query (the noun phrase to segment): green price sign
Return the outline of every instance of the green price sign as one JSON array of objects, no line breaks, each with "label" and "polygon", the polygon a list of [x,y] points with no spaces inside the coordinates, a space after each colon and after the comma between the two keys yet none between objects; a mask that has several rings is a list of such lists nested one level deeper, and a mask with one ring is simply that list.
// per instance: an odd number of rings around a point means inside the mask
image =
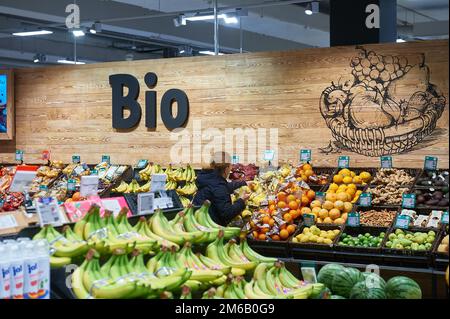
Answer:
[{"label": "green price sign", "polygon": [[406,229],[408,229],[410,224],[411,219],[410,216],[405,215],[401,215],[397,217],[395,225],[395,228]]},{"label": "green price sign", "polygon": [[383,156],[380,158],[381,164],[381,168],[389,169],[393,167],[393,163],[392,156]]},{"label": "green price sign", "polygon": [[69,191],[75,191],[76,189],[76,180],[72,179],[69,179],[67,185],[68,192]]},{"label": "green price sign", "polygon": [[304,216],[303,214],[303,219],[305,226],[309,227],[315,224],[315,215],[311,214],[305,214]]},{"label": "green price sign", "polygon": [[360,225],[360,216],[359,212],[352,212],[354,213],[349,213],[348,216],[347,221],[347,225],[351,227],[359,227]]},{"label": "green price sign", "polygon": [[102,162],[106,162],[106,163],[110,164],[110,156],[108,155],[102,155]]},{"label": "green price sign", "polygon": [[403,194],[402,199],[402,207],[405,208],[410,209],[414,209],[416,205],[416,198],[415,194]]},{"label": "green price sign", "polygon": [[349,168],[350,164],[350,157],[348,156],[339,156],[338,163],[338,168]]},{"label": "green price sign", "polygon": [[449,212],[447,211],[445,212],[444,212],[441,219],[441,223],[444,224],[448,225],[449,223]]},{"label": "green price sign", "polygon": [[72,158],[72,163],[77,164],[81,163],[80,162],[80,156],[78,155],[73,155]]},{"label": "green price sign", "polygon": [[148,164],[148,160],[142,159],[138,161],[137,167],[138,169],[142,169],[146,167]]},{"label": "green price sign", "polygon": [[300,151],[300,162],[310,162],[311,160],[311,150],[309,149],[303,149],[301,150]]},{"label": "green price sign", "polygon": [[15,155],[15,160],[18,161],[23,161],[23,156],[24,152],[21,150],[16,150]]},{"label": "green price sign", "polygon": [[239,162],[239,156],[237,155],[233,155],[232,158],[232,164],[238,164]]},{"label": "green price sign", "polygon": [[323,192],[316,192],[315,199],[319,200],[320,202],[324,202],[326,194]]},{"label": "green price sign", "polygon": [[424,169],[427,170],[436,170],[437,168],[438,159],[437,157],[427,156],[425,158],[424,165]]},{"label": "green price sign", "polygon": [[359,205],[363,207],[370,207],[372,204],[372,194],[370,193],[362,193],[359,198]]}]

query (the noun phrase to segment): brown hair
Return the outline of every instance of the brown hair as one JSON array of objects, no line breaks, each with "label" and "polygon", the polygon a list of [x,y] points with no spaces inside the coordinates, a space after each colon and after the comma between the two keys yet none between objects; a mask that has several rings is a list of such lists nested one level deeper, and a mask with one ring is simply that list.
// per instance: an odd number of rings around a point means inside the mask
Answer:
[{"label": "brown hair", "polygon": [[231,159],[229,154],[225,152],[217,152],[213,154],[213,155],[210,162],[210,168],[222,175],[224,174],[226,169],[231,165]]}]

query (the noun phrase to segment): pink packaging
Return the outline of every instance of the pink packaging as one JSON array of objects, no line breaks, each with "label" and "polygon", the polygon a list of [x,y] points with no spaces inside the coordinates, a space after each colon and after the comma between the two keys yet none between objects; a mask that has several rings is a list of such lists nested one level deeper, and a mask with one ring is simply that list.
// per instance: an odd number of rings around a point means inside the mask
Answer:
[{"label": "pink packaging", "polygon": [[[71,222],[76,222],[82,218],[89,210],[94,203],[100,207],[100,215],[103,217],[105,209],[113,211],[114,215],[117,215],[121,208],[125,207],[129,209],[125,199],[122,197],[106,198],[102,199],[98,196],[90,196],[87,200],[83,201],[73,202],[68,202],[63,204],[67,216]],[[132,216],[131,210],[128,211],[128,217]]]}]

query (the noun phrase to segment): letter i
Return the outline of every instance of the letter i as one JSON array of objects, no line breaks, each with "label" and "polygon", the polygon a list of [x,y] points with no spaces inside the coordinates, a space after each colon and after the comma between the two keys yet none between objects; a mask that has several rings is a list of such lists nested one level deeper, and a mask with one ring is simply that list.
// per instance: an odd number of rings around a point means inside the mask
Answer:
[{"label": "letter i", "polygon": [[[157,126],[157,116],[156,112],[157,102],[157,91],[146,91],[146,115],[145,113],[146,126],[148,128],[155,129]],[[155,73],[150,72],[145,75],[145,82],[148,88],[152,89],[156,86],[158,79]]]}]

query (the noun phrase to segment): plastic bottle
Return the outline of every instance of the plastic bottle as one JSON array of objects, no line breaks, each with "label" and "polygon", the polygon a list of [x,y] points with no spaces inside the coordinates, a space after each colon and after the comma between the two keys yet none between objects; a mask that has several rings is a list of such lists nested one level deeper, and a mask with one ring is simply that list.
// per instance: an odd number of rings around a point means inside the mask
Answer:
[{"label": "plastic bottle", "polygon": [[10,274],[11,290],[11,294],[13,299],[24,299],[23,293],[24,287],[23,288],[24,280],[24,267],[22,249],[20,243],[12,243],[7,245],[10,251]]},{"label": "plastic bottle", "polygon": [[26,237],[20,237],[15,240],[19,243],[26,242],[30,242],[31,240],[30,238]]},{"label": "plastic bottle", "polygon": [[10,271],[10,251],[8,246],[4,244],[0,244],[0,299],[10,299],[11,297]]},{"label": "plastic bottle", "polygon": [[24,282],[23,297],[26,299],[37,299],[38,294],[39,280],[39,266],[38,259],[36,255],[35,246],[36,246],[34,242],[23,241],[21,243],[23,248],[24,278]]},{"label": "plastic bottle", "polygon": [[50,299],[50,259],[49,246],[47,240],[37,240],[35,246],[35,250],[36,258],[38,262],[39,276],[39,283],[37,295],[38,299]]}]

